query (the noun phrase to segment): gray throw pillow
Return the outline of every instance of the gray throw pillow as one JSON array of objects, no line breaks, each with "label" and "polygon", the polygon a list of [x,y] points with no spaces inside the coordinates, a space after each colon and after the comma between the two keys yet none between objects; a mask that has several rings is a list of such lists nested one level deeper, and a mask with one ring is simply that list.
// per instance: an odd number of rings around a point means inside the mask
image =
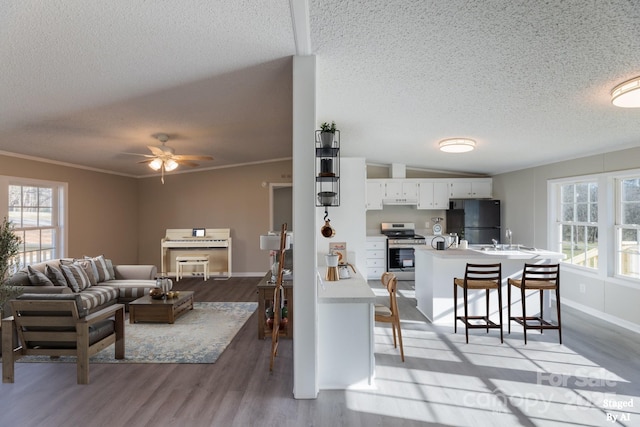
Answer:
[{"label": "gray throw pillow", "polygon": [[53,286],[53,282],[43,273],[33,268],[30,265],[27,267],[28,271],[28,275],[30,283],[35,286]]},{"label": "gray throw pillow", "polygon": [[45,268],[45,273],[48,278],[52,281],[55,286],[68,286],[67,281],[61,270],[60,270],[54,266],[47,264]]}]

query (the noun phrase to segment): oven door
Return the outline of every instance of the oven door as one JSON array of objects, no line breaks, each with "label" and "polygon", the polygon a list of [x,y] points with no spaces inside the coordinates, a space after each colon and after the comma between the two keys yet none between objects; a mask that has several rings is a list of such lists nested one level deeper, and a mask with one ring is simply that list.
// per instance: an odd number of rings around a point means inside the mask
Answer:
[{"label": "oven door", "polygon": [[388,271],[393,272],[414,272],[415,264],[414,248],[411,246],[389,246],[388,251]]}]

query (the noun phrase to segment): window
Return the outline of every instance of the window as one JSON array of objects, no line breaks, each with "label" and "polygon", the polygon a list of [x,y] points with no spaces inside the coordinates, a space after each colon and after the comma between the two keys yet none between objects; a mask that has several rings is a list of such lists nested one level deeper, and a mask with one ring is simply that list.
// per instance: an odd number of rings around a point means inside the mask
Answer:
[{"label": "window", "polygon": [[640,279],[640,177],[634,177],[632,178],[618,179],[616,182],[617,195],[616,214],[616,274],[631,278]]},{"label": "window", "polygon": [[61,216],[61,196],[64,185],[41,183],[20,183],[12,178],[5,188],[8,194],[7,217],[13,224],[15,233],[21,238],[22,243],[18,258],[18,266],[23,267],[27,265],[52,259],[62,256],[63,239]]},{"label": "window", "polygon": [[578,182],[564,183],[560,185],[560,199],[557,225],[561,239],[560,249],[566,256],[565,262],[589,268],[598,269],[598,182]]}]

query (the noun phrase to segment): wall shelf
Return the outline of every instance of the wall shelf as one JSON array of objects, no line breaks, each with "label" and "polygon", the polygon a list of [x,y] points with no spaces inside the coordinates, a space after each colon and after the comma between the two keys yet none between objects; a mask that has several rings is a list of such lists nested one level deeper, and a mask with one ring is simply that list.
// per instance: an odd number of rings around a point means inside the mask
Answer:
[{"label": "wall shelf", "polygon": [[316,158],[315,167],[316,195],[316,206],[319,207],[340,206],[340,131],[336,130],[332,136],[331,141],[323,141],[323,133],[320,129],[315,131],[315,154]]}]

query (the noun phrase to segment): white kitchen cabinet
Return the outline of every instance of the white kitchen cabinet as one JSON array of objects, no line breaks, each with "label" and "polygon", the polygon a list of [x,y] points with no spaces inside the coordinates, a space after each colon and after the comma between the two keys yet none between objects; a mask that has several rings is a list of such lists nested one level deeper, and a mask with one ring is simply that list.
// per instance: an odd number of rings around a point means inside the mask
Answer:
[{"label": "white kitchen cabinet", "polygon": [[385,184],[385,197],[390,199],[394,198],[401,199],[411,198],[415,199],[417,192],[417,184],[415,181],[405,180],[387,180]]},{"label": "white kitchen cabinet", "polygon": [[418,198],[417,209],[448,209],[449,201],[449,184],[445,181],[420,181],[418,184]]},{"label": "white kitchen cabinet", "polygon": [[381,279],[382,274],[386,271],[387,261],[387,242],[385,236],[368,236],[366,242],[366,258],[367,272],[363,275],[369,280]]},{"label": "white kitchen cabinet", "polygon": [[367,180],[366,187],[366,210],[379,210],[383,209],[384,185],[383,181],[379,180]]},{"label": "white kitchen cabinet", "polygon": [[449,198],[492,198],[492,179],[488,179],[453,180],[451,180],[449,184]]}]

